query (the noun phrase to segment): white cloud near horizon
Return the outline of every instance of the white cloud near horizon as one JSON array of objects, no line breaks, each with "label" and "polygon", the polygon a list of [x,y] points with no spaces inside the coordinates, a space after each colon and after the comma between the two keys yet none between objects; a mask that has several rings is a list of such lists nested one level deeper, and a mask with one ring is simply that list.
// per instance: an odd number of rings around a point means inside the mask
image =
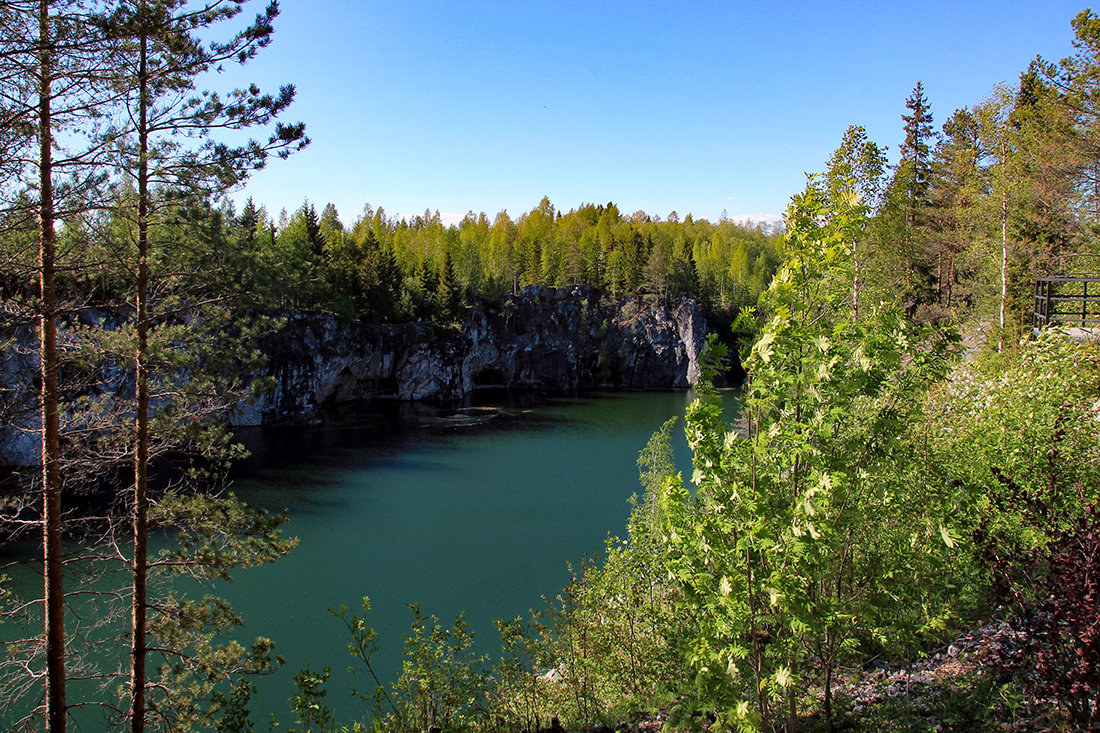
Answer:
[{"label": "white cloud near horizon", "polygon": [[727,218],[733,221],[743,224],[747,222],[758,223],[769,223],[782,222],[783,216],[779,214],[759,212],[750,214],[727,214]]},{"label": "white cloud near horizon", "polygon": [[[456,225],[460,223],[465,217],[467,213],[441,212],[435,211],[431,213],[437,213],[441,221],[445,226]],[[424,216],[424,212],[419,212],[414,214],[402,213],[396,214],[396,219],[410,221],[416,217],[420,216]]]}]

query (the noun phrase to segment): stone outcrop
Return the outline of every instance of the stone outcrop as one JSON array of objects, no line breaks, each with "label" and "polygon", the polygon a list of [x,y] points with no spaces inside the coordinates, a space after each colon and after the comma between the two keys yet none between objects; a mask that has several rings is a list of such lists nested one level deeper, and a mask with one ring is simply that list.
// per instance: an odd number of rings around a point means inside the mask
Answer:
[{"label": "stone outcrop", "polygon": [[628,389],[689,387],[699,378],[699,358],[706,335],[704,322],[695,302],[685,299],[668,309],[654,297],[636,296],[601,302],[592,290],[581,286],[562,290],[532,287],[492,308],[468,311],[459,328],[425,324],[387,325],[340,322],[326,315],[296,314],[260,345],[269,358],[264,374],[274,385],[273,390],[233,418],[239,426],[315,419],[321,407],[354,401],[387,397],[402,400],[458,401],[478,387],[493,386],[550,391],[566,391],[596,387]]},{"label": "stone outcrop", "polygon": [[[622,389],[685,388],[695,383],[700,373],[698,361],[706,336],[703,318],[695,302],[685,299],[668,308],[652,295],[603,300],[590,288],[555,289],[532,287],[485,310],[468,310],[460,326],[445,327],[424,323],[394,325],[346,322],[324,314],[295,313],[282,315],[283,326],[262,338],[258,345],[267,358],[260,376],[268,387],[228,418],[236,426],[303,423],[318,419],[324,407],[384,397],[409,401],[459,401],[479,387],[492,386],[558,392],[597,387]],[[0,465],[33,465],[39,462],[37,420],[33,405],[38,366],[31,328],[24,328],[13,343],[0,345]],[[115,328],[122,323],[95,310],[78,315],[79,326]],[[127,391],[109,377],[100,387],[113,394]],[[68,335],[78,338],[78,329],[72,328]]]},{"label": "stone outcrop", "polygon": [[40,463],[41,435],[40,431],[41,419],[36,411],[39,367],[36,333],[30,326],[14,329],[9,339],[0,338],[0,465],[31,465]]}]

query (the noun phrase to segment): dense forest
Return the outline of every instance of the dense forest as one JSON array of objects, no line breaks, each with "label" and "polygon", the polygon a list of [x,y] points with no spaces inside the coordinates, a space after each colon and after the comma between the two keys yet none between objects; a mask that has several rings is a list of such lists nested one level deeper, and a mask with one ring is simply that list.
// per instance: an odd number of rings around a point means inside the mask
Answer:
[{"label": "dense forest", "polygon": [[[711,341],[709,376],[737,357],[747,370],[741,423],[728,425],[705,381],[683,421],[695,458],[690,484],[672,469],[667,425],[641,453],[642,494],[622,538],[541,613],[500,623],[501,655],[476,657],[462,620],[449,627],[417,611],[400,679],[364,692],[365,714],[382,730],[576,728],[660,719],[673,728],[776,730],[946,727],[1086,729],[1100,721],[1100,642],[1097,626],[1100,353],[1051,329],[1031,339],[1031,286],[1036,276],[1100,273],[1100,17],[1087,10],[1073,19],[1074,53],[1061,61],[1035,60],[1018,80],[935,125],[929,93],[918,81],[902,110],[896,157],[855,124],[789,207],[783,226],[620,211],[614,203],[557,210],[547,197],[519,216],[473,214],[449,226],[436,214],[397,219],[369,206],[347,225],[332,205],[273,215],[250,199],[237,209],[228,197],[252,171],[306,146],[305,125],[278,121],[292,105],[294,89],[203,92],[198,80],[221,64],[246,63],[270,41],[278,4],[232,32],[243,2],[27,0],[0,4],[0,294],[0,376],[34,362],[35,384],[0,383],[0,417],[40,441],[41,467],[4,474],[3,523],[7,534],[42,536],[43,596],[1,599],[6,617],[0,699],[14,729],[63,731],[78,708],[98,707],[112,729],[254,731],[247,709],[254,678],[278,667],[270,640],[229,641],[241,619],[219,599],[181,597],[172,578],[225,579],[236,569],[275,560],[295,545],[281,534],[281,521],[216,490],[240,451],[223,417],[247,393],[258,358],[251,340],[290,310],[326,311],[350,320],[457,322],[464,313],[530,286],[591,285],[604,293],[696,298],[722,332],[742,335],[737,355]],[[288,712],[295,730],[344,730],[324,706],[326,673],[300,672]],[[910,678],[935,675],[915,664],[978,632],[996,640],[937,680],[936,695],[911,694]],[[366,600],[361,613],[339,608],[353,654],[368,673],[376,644]],[[150,557],[146,543],[152,528],[178,530],[179,543]],[[877,665],[905,676],[904,694],[884,692]],[[96,667],[96,647],[124,649],[124,666]],[[69,681],[98,681],[95,699],[67,698]],[[92,591],[87,568],[103,569],[108,589]],[[222,133],[255,132],[260,138],[231,146]],[[42,630],[17,639],[6,633],[22,623]]]},{"label": "dense forest", "polygon": [[[725,220],[715,223],[671,214],[666,222],[640,212],[624,217],[614,203],[583,206],[559,213],[546,197],[533,210],[513,219],[504,211],[492,218],[470,213],[457,225],[444,226],[437,213],[397,220],[368,205],[351,226],[346,227],[331,203],[320,211],[308,201],[290,216],[284,210],[276,222],[249,198],[238,213],[227,199],[216,207],[207,198],[166,205],[156,223],[172,246],[166,248],[157,266],[174,275],[166,279],[165,288],[182,287],[181,273],[203,272],[215,276],[208,286],[239,309],[313,310],[377,322],[424,320],[449,323],[460,319],[463,308],[489,304],[532,284],[559,288],[584,283],[610,294],[652,293],[665,301],[691,296],[717,315],[755,303],[778,266],[782,227]],[[85,258],[93,247],[101,256],[91,264],[82,260],[64,279],[61,288],[74,305],[99,306],[126,302],[128,272],[111,241],[125,226],[125,208],[133,193],[125,180],[105,193],[114,204],[63,222],[58,233],[60,250]],[[33,295],[33,249],[18,246],[35,240],[33,228],[20,236],[15,226],[6,241],[9,263],[23,265],[7,271],[3,287],[8,298]]]}]

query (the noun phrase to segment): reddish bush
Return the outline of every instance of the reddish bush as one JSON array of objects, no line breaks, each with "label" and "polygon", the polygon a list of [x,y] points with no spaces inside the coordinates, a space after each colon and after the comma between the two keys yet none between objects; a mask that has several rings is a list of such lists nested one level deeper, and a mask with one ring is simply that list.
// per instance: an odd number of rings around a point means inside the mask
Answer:
[{"label": "reddish bush", "polygon": [[1085,729],[1100,726],[1100,558],[1100,511],[1092,505],[1067,529],[1050,531],[1050,540],[1044,548],[1011,558],[1002,556],[993,568],[1003,582],[1001,588],[1014,611],[1010,624],[1018,633],[1020,647],[1001,653],[999,663],[1005,669],[1019,674],[1026,691],[1038,700],[1050,700],[1069,713],[1076,726]]}]

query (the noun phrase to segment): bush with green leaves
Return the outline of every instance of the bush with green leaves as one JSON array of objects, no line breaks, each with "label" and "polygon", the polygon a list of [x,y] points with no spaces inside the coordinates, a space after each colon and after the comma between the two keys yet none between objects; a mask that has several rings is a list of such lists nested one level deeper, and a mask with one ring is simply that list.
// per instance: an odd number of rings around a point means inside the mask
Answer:
[{"label": "bush with green leaves", "polygon": [[553,689],[549,680],[541,675],[539,671],[553,669],[556,661],[551,655],[552,644],[548,643],[551,629],[545,622],[547,611],[535,611],[527,621],[521,615],[509,620],[498,619],[495,623],[501,640],[501,655],[493,667],[488,692],[489,710],[493,730],[516,731],[536,730],[546,717],[547,707],[556,707],[547,693]]},{"label": "bush with green leaves", "polygon": [[666,481],[675,476],[670,437],[678,418],[667,421],[651,438],[638,458],[643,495],[633,499],[633,509],[628,521],[626,539],[608,538],[603,562],[587,564],[570,589],[574,598],[559,626],[571,640],[576,676],[586,681],[589,709],[576,711],[581,722],[588,723],[598,720],[611,724],[644,712],[651,712],[671,703],[680,695],[681,682],[687,675],[682,651],[695,629],[694,615],[685,607],[679,585],[670,578],[664,562],[667,546],[659,494]]},{"label": "bush with green leaves", "polygon": [[[634,498],[626,539],[608,538],[603,560],[585,560],[561,594],[524,624],[519,618],[500,625],[505,651],[494,685],[494,696],[513,701],[503,709],[527,711],[521,716],[494,713],[494,718],[520,724],[517,730],[529,730],[557,716],[568,730],[599,724],[611,726],[661,710],[682,696],[683,680],[688,676],[683,649],[695,630],[695,617],[683,603],[679,585],[670,578],[664,562],[667,549],[660,504],[660,489],[675,474],[670,443],[675,417],[654,434],[638,459],[643,496]],[[522,659],[509,650],[522,648]]]},{"label": "bush with green leaves", "polygon": [[978,561],[988,568],[1000,552],[1028,551],[1044,544],[1054,532],[1070,529],[1086,506],[1100,501],[1100,428],[1096,408],[1100,393],[1100,351],[1095,344],[1076,343],[1054,328],[1042,331],[1036,340],[1024,342],[1015,354],[988,363],[973,363],[960,370],[937,398],[932,423],[938,452],[951,479],[972,500],[966,507],[965,522],[974,534],[974,549],[986,556]]},{"label": "bush with green leaves", "polygon": [[[436,616],[423,614],[420,604],[408,605],[414,616],[409,635],[404,636],[404,656],[401,674],[388,688],[380,681],[371,662],[378,649],[376,631],[365,622],[371,607],[369,598],[364,597],[361,614],[350,612],[344,605],[331,612],[343,621],[350,638],[347,648],[351,654],[363,664],[362,668],[349,667],[350,674],[367,671],[374,684],[368,689],[355,689],[353,693],[369,704],[375,727],[389,731],[426,731],[433,728],[448,730],[476,730],[485,728],[488,714],[488,683],[487,658],[473,652],[474,635],[460,613],[450,628],[441,626]],[[327,677],[327,672],[310,693],[316,698]],[[325,730],[337,728],[330,722]]]},{"label": "bush with green leaves", "polygon": [[700,627],[688,650],[695,690],[676,708],[681,714],[706,713],[722,725],[750,729],[795,728],[800,715],[821,710],[830,721],[838,667],[868,645],[902,648],[941,624],[951,600],[938,572],[955,543],[948,518],[954,502],[948,485],[926,472],[925,445],[913,437],[927,387],[945,378],[952,361],[954,334],[914,326],[896,306],[861,307],[859,321],[851,315],[851,238],[862,229],[866,211],[852,200],[832,197],[812,178],[805,192],[794,199],[787,215],[786,260],[761,302],[768,316],[744,360],[748,375],[743,394],[743,424],[737,430],[724,422],[717,394],[704,388],[687,413],[687,436],[694,453],[694,492],[677,480],[667,482],[661,503],[670,547],[667,565],[681,586],[685,607],[698,616]]},{"label": "bush with green leaves", "polygon": [[1009,623],[1018,635],[1018,647],[1001,654],[998,666],[1012,674],[1030,701],[1053,700],[1077,725],[1088,728],[1100,715],[1100,646],[1097,642],[1100,597],[1095,574],[1100,565],[1097,512],[1100,500],[1100,350],[1095,343],[1078,343],[1052,328],[1021,344],[1013,354],[996,360],[967,364],[933,401],[930,428],[944,470],[963,498],[957,522],[968,541],[965,569],[977,612],[995,613]]}]

